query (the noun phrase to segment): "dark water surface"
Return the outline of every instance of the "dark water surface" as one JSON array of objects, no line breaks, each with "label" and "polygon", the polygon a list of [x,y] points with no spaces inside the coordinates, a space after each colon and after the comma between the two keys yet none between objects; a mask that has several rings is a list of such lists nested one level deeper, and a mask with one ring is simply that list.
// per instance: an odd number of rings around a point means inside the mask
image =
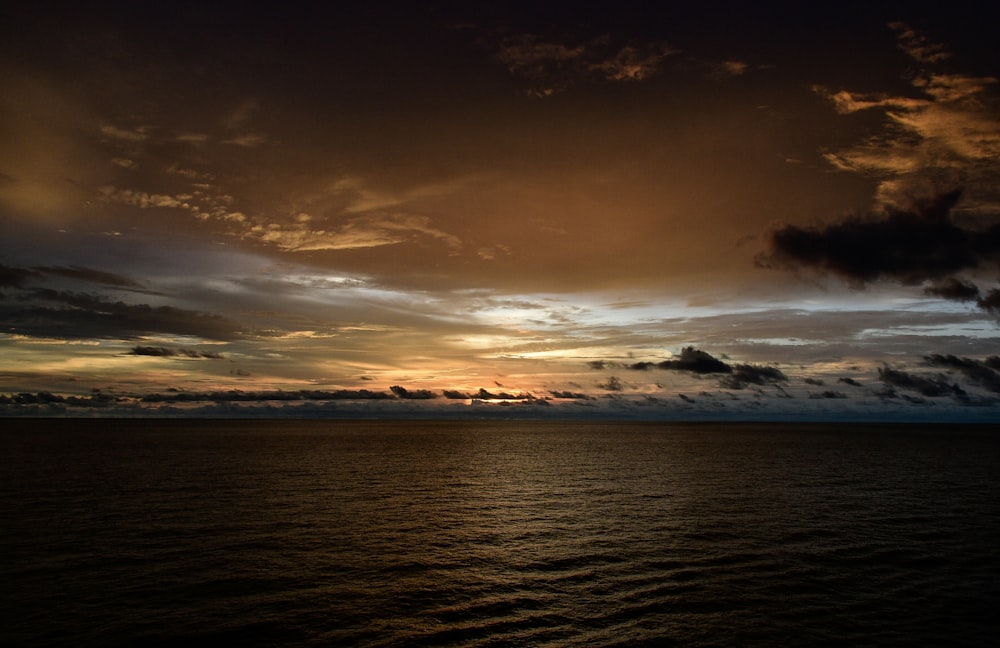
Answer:
[{"label": "dark water surface", "polygon": [[1000,432],[984,427],[701,425],[491,422],[0,421],[1,645],[189,645],[193,639],[227,640],[240,645],[521,645],[580,646],[647,645],[997,645],[1000,620]]}]

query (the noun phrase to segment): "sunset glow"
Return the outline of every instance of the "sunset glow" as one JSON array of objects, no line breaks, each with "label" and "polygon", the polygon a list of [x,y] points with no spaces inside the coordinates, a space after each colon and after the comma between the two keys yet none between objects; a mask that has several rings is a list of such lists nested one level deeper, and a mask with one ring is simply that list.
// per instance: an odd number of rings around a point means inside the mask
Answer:
[{"label": "sunset glow", "polygon": [[373,3],[333,3],[325,9],[106,6],[53,12],[24,6],[1,10],[7,34],[0,51],[0,415],[158,415],[435,416],[488,407],[491,416],[646,418],[1000,420],[1000,104],[1000,59],[992,30],[973,16],[895,7],[842,11],[658,8],[630,2],[589,10],[557,3],[506,10],[481,3]]}]

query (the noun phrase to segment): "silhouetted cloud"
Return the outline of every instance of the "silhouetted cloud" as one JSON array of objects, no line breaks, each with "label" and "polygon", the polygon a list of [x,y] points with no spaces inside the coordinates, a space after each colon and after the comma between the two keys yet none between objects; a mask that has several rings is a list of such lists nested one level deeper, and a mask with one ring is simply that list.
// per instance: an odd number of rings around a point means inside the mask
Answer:
[{"label": "silhouetted cloud", "polygon": [[941,376],[929,377],[895,369],[886,366],[878,369],[879,380],[894,387],[917,392],[926,397],[936,397],[951,396],[961,400],[967,399],[967,393],[958,384],[950,383]]},{"label": "silhouetted cloud", "polygon": [[577,392],[567,391],[550,391],[551,397],[559,399],[567,399],[590,400],[592,397],[586,394]]},{"label": "silhouetted cloud", "polygon": [[224,359],[220,353],[199,351],[191,349],[172,349],[164,347],[144,346],[134,346],[128,354],[132,355],[170,357],[199,358],[210,359]]},{"label": "silhouetted cloud", "polygon": [[845,399],[849,397],[842,392],[835,391],[831,390],[827,390],[817,393],[813,393],[809,395],[809,399]]},{"label": "silhouetted cloud", "polygon": [[864,387],[861,383],[854,379],[849,377],[842,377],[838,379],[838,382],[846,384],[851,386],[858,387]]},{"label": "silhouetted cloud", "polygon": [[44,392],[30,393],[24,392],[6,395],[0,393],[0,405],[47,405],[56,404],[74,407],[98,408],[109,407],[121,401],[120,397],[99,393],[94,393],[89,396],[79,396],[73,395],[65,396],[42,391]]},{"label": "silhouetted cloud", "polygon": [[610,376],[604,383],[598,383],[598,387],[605,390],[613,392],[619,392],[624,390],[624,386],[620,379],[616,376]]},{"label": "silhouetted cloud", "polygon": [[720,380],[720,386],[731,389],[742,389],[752,384],[757,385],[773,384],[787,381],[787,377],[778,367],[746,364],[736,364],[731,369],[731,373]]},{"label": "silhouetted cloud", "polygon": [[986,361],[982,361],[951,355],[932,354],[925,357],[925,361],[932,366],[953,369],[960,371],[969,379],[994,393],[1000,393],[1000,374],[997,370],[1000,363],[1000,359],[992,357]]},{"label": "silhouetted cloud", "polygon": [[395,398],[391,393],[377,392],[364,389],[358,390],[346,390],[323,390],[274,390],[254,391],[230,390],[199,392],[154,393],[145,395],[140,398],[141,402],[154,403],[201,402],[252,402],[275,401],[314,401],[337,400],[382,400]]},{"label": "silhouetted cloud", "polygon": [[0,308],[0,331],[34,336],[75,339],[84,338],[129,338],[155,333],[168,333],[223,340],[234,339],[241,336],[241,327],[234,322],[218,315],[167,306],[151,306],[147,304],[129,304],[119,301],[110,301],[95,295],[35,288],[31,295],[39,300],[59,303],[62,307],[33,306],[23,307],[11,305]]},{"label": "silhouetted cloud", "polygon": [[403,399],[424,400],[437,398],[437,394],[432,391],[423,389],[417,390],[410,390],[398,385],[394,385],[390,387],[390,391],[397,397]]},{"label": "silhouetted cloud", "polygon": [[703,351],[690,346],[682,349],[679,355],[674,359],[658,362],[641,362],[625,365],[627,369],[644,371],[651,369],[658,369],[676,371],[684,371],[702,375],[711,374],[727,374],[720,381],[720,386],[730,389],[742,389],[751,384],[761,385],[787,381],[787,377],[778,367],[747,364],[731,365]]},{"label": "silhouetted cloud", "polygon": [[[725,373],[732,373],[732,367],[724,362],[699,349],[690,346],[682,349],[677,358],[656,363],[655,368],[679,371],[687,371],[698,374]],[[637,363],[628,367],[634,369],[646,369],[651,367],[650,363]]]},{"label": "silhouetted cloud", "polygon": [[505,392],[501,392],[495,393],[487,391],[485,388],[480,388],[477,394],[472,397],[483,400],[513,400],[528,399],[533,397],[526,394],[520,394],[516,395]]},{"label": "silhouetted cloud", "polygon": [[997,259],[998,250],[993,232],[976,232],[959,228],[949,219],[949,212],[959,199],[961,192],[953,191],[940,196],[925,204],[920,211],[890,213],[886,218],[871,218],[853,217],[841,222],[821,227],[782,226],[770,233],[770,252],[757,258],[760,266],[784,268],[811,267],[837,275],[859,285],[885,278],[909,284],[931,279],[943,279],[959,271],[976,267],[981,261]]},{"label": "silhouetted cloud", "polygon": [[471,395],[457,390],[443,390],[443,395],[446,399],[459,400],[465,400],[473,398]]},{"label": "silhouetted cloud", "polygon": [[894,211],[883,217],[852,217],[838,223],[815,227],[783,225],[769,234],[769,250],[756,258],[758,267],[785,269],[809,268],[841,277],[857,287],[885,278],[908,286],[925,281],[935,282],[923,289],[926,294],[961,301],[975,301],[982,309],[997,310],[1000,305],[1000,293],[995,289],[981,299],[976,285],[956,275],[963,272],[993,266],[1000,261],[1000,224],[980,230],[964,228],[951,221],[950,212],[960,198],[960,192],[956,190],[922,203],[912,211]]}]

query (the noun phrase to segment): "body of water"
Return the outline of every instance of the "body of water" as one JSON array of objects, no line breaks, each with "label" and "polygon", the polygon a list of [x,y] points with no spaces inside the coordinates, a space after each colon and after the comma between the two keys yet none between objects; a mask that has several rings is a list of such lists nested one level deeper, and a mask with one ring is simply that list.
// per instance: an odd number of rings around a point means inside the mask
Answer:
[{"label": "body of water", "polygon": [[631,646],[636,645],[992,645],[1000,634],[1000,434],[987,427],[627,424],[530,422],[66,421],[2,421],[0,468],[2,645],[188,645],[194,640],[227,640],[239,645]]}]

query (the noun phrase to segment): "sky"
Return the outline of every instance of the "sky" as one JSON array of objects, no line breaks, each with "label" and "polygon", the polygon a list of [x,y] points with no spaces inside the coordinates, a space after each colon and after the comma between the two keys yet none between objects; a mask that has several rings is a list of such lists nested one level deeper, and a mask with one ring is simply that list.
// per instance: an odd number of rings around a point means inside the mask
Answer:
[{"label": "sky", "polygon": [[19,2],[0,13],[0,392],[0,415],[496,416],[679,419],[1000,421],[1000,57],[992,23],[975,4],[841,3],[821,7],[760,3],[517,3],[369,2],[308,3],[87,3],[71,8]]}]

